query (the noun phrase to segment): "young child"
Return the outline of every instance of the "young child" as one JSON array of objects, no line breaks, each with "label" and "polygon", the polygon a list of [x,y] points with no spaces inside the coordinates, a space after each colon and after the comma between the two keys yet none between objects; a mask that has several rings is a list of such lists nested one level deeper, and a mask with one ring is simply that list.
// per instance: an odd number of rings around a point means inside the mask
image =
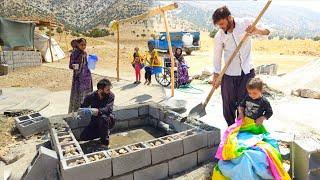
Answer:
[{"label": "young child", "polygon": [[141,83],[141,69],[143,65],[143,59],[138,47],[137,46],[134,50],[134,54],[133,55],[134,59],[132,63],[133,66],[135,70],[136,80],[134,83],[134,84],[138,84]]},{"label": "young child", "polygon": [[253,119],[257,125],[262,125],[264,120],[268,119],[272,116],[273,112],[271,106],[269,102],[266,98],[262,96],[263,83],[261,79],[257,78],[250,79],[246,87],[247,88],[248,96],[245,97],[240,104],[238,108],[239,114],[238,118],[244,119],[242,118],[247,117]]}]

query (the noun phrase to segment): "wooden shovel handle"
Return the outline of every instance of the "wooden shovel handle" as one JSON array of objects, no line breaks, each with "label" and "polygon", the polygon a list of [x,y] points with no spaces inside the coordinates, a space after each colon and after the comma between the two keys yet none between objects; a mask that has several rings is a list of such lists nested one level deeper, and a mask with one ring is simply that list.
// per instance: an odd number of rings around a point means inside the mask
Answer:
[{"label": "wooden shovel handle", "polygon": [[[242,38],[240,42],[228,60],[221,72],[217,78],[217,81],[220,82],[221,82],[223,76],[236,55],[239,51],[241,47],[245,41],[249,36],[251,34],[247,33],[242,37]],[[261,18],[265,12],[268,8],[272,1],[273,0],[269,0],[266,4],[262,10],[256,18],[254,22],[252,24],[253,27],[257,25],[258,22]],[[205,108],[211,98],[215,90],[215,87],[213,86],[204,103],[203,104],[203,105]]]}]

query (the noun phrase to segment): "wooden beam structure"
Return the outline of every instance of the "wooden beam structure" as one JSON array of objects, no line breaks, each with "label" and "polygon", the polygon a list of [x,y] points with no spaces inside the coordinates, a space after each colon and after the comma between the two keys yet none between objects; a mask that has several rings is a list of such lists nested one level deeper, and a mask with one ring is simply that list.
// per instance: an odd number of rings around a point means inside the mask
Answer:
[{"label": "wooden beam structure", "polygon": [[130,22],[148,18],[157,15],[161,15],[161,17],[165,18],[165,26],[167,35],[167,39],[169,47],[169,51],[171,60],[171,95],[173,98],[174,94],[174,60],[172,48],[168,22],[167,20],[166,13],[168,11],[174,10],[174,9],[178,8],[178,4],[177,3],[173,3],[168,5],[152,9],[147,12],[140,15],[134,16],[129,18],[116,21],[112,21],[110,24],[111,29],[117,33],[117,68],[116,66],[117,74],[117,81],[119,81],[120,77],[120,72],[119,65],[120,55],[119,51],[120,43],[120,36],[119,29],[120,24],[122,24]]}]

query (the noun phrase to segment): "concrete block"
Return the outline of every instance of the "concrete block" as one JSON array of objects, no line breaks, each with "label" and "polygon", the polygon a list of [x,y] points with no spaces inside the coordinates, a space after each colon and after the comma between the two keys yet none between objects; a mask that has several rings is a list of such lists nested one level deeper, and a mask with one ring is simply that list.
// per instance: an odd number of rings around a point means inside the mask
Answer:
[{"label": "concrete block", "polygon": [[168,177],[168,163],[161,163],[163,164],[156,165],[140,170],[134,172],[134,179],[139,180],[143,180],[160,179],[164,179]]},{"label": "concrete block", "polygon": [[137,118],[139,117],[139,112],[138,107],[137,105],[133,105],[131,106],[122,107],[116,108],[118,109],[114,111],[115,117],[116,119],[120,121],[125,120],[127,120]]},{"label": "concrete block", "polygon": [[208,146],[208,136],[206,132],[198,130],[192,129],[194,130],[189,130],[185,132],[178,134],[181,136],[183,140],[184,154],[188,154],[189,153]]},{"label": "concrete block", "polygon": [[144,104],[139,107],[138,108],[138,114],[140,118],[140,116],[149,115],[149,105],[148,104]]},{"label": "concrete block", "polygon": [[26,120],[20,123],[17,123],[16,125],[22,135],[26,138],[32,135],[48,130],[48,120],[45,118],[41,117],[39,118],[28,120]]},{"label": "concrete block", "polygon": [[[183,155],[183,146],[182,139],[174,139],[174,138],[170,136],[166,136],[155,140],[148,141],[146,144],[149,146],[151,153],[152,164],[156,164],[163,161],[167,160]],[[162,143],[161,144],[156,146],[154,143],[158,141]]]},{"label": "concrete block", "polygon": [[208,131],[204,131],[206,132],[208,137],[207,136],[208,140],[208,147],[212,147],[216,145],[219,145],[221,140],[221,136],[220,129],[215,128],[214,130]]},{"label": "concrete block", "polygon": [[28,167],[26,171],[22,177],[22,179],[26,180],[45,179],[51,175],[56,173],[57,169],[58,161],[59,161],[57,155],[55,151],[48,149],[44,147],[40,147],[35,157],[31,163],[31,166]]},{"label": "concrete block", "polygon": [[[60,144],[57,146],[58,150],[57,152],[58,152],[60,159],[68,159],[79,156],[84,154],[78,142],[76,141],[72,141],[72,142],[65,144]],[[67,150],[66,152],[66,147],[74,148],[76,152],[76,154],[69,154]]]},{"label": "concrete block", "polygon": [[316,170],[309,172],[309,180],[319,180],[320,178],[320,169],[319,169],[317,170]]},{"label": "concrete block", "polygon": [[[104,155],[105,158],[97,161],[92,162],[87,158],[93,154],[89,154],[86,156],[80,156],[70,159],[65,159],[61,160],[62,167],[61,169],[61,173],[64,180],[70,180],[87,179],[99,179],[106,178],[110,177],[112,173],[111,170],[111,159],[109,155],[104,151],[100,151],[102,152],[97,152],[94,154],[101,153]],[[77,160],[81,160],[84,163],[75,165],[71,165],[72,161],[73,162]]]},{"label": "concrete block", "polygon": [[128,124],[129,128],[139,127],[140,126],[144,126],[148,124],[148,119],[144,118],[140,118],[140,117],[137,119],[133,119],[128,121]]},{"label": "concrete block", "polygon": [[29,120],[33,119],[31,117],[27,115],[22,115],[24,116],[15,117],[15,121],[16,123],[20,123],[24,122],[28,120]]},{"label": "concrete block", "polygon": [[197,152],[192,152],[194,153],[187,154],[169,161],[169,176],[171,176],[178,173],[182,172],[197,166]]},{"label": "concrete block", "polygon": [[154,103],[150,103],[149,106],[149,115],[154,118],[156,119],[160,119],[160,106],[158,106],[158,105]]},{"label": "concrete block", "polygon": [[149,125],[150,125],[156,128],[158,127],[159,120],[152,117],[149,117]]},{"label": "concrete block", "polygon": [[[111,158],[107,153],[106,151],[100,151],[102,152],[97,152],[89,154],[88,154],[85,156],[88,160],[88,168],[92,170],[88,171],[91,175],[92,173],[91,179],[95,179],[108,178],[112,176],[112,169]],[[94,160],[90,158],[97,156],[95,155],[100,155],[104,157],[105,159],[98,160],[96,161],[91,161]]]},{"label": "concrete block", "polygon": [[[138,150],[134,150],[131,148],[133,145],[126,146],[124,147],[128,152],[124,154],[118,155],[112,155],[112,150],[107,151],[112,158],[113,170],[113,175],[116,176],[135,170],[149,165],[151,164],[151,155],[150,150],[147,146],[142,143],[137,143],[139,144],[134,144],[134,146],[138,146],[142,147],[142,148]],[[122,148],[117,148],[119,149],[115,149],[115,151],[118,151]]]},{"label": "concrete block", "polygon": [[129,173],[131,174],[128,174],[120,176],[112,177],[111,180],[133,180],[134,178],[134,177],[133,173]]},{"label": "concrete block", "polygon": [[127,130],[129,127],[129,121],[124,121],[116,120],[115,125],[115,127],[111,130],[112,132],[115,131],[120,131]]},{"label": "concrete block", "polygon": [[292,150],[293,154],[293,160],[294,174],[295,178],[300,179],[309,179],[310,177],[310,172],[315,170],[320,169],[320,145],[319,141],[309,138],[310,139],[305,139],[295,140],[293,144]]},{"label": "concrete block", "polygon": [[209,147],[203,148],[197,151],[198,159],[198,164],[200,164],[206,162],[213,162],[215,160],[215,156],[217,149],[217,145],[216,147],[212,147],[208,148]]}]

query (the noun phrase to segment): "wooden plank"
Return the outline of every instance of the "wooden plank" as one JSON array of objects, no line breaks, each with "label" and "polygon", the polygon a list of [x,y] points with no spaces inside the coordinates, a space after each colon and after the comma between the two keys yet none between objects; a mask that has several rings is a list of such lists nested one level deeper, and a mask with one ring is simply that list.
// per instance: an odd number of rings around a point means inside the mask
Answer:
[{"label": "wooden plank", "polygon": [[169,51],[171,62],[171,97],[174,97],[174,85],[175,81],[174,76],[174,72],[175,62],[173,54],[171,40],[169,28],[168,22],[166,14],[167,13],[163,11],[162,14],[161,14],[164,19],[164,21],[166,32],[166,36],[168,44]]},{"label": "wooden plank", "polygon": [[117,79],[118,83],[120,79],[119,70],[119,62],[120,56],[119,58],[120,54],[120,36],[119,27],[119,23],[117,26],[117,70],[116,68],[117,72]]},{"label": "wooden plank", "polygon": [[172,3],[174,4],[170,4],[162,7],[158,7],[150,10],[147,12],[140,15],[135,16],[125,19],[117,21],[120,23],[125,23],[139,20],[154,16],[162,13],[163,12],[169,11],[178,8],[178,4],[176,3]]},{"label": "wooden plank", "polygon": [[51,24],[49,24],[49,47],[52,63],[53,61],[53,55],[51,47],[52,46],[51,35],[52,31],[51,30]]}]

